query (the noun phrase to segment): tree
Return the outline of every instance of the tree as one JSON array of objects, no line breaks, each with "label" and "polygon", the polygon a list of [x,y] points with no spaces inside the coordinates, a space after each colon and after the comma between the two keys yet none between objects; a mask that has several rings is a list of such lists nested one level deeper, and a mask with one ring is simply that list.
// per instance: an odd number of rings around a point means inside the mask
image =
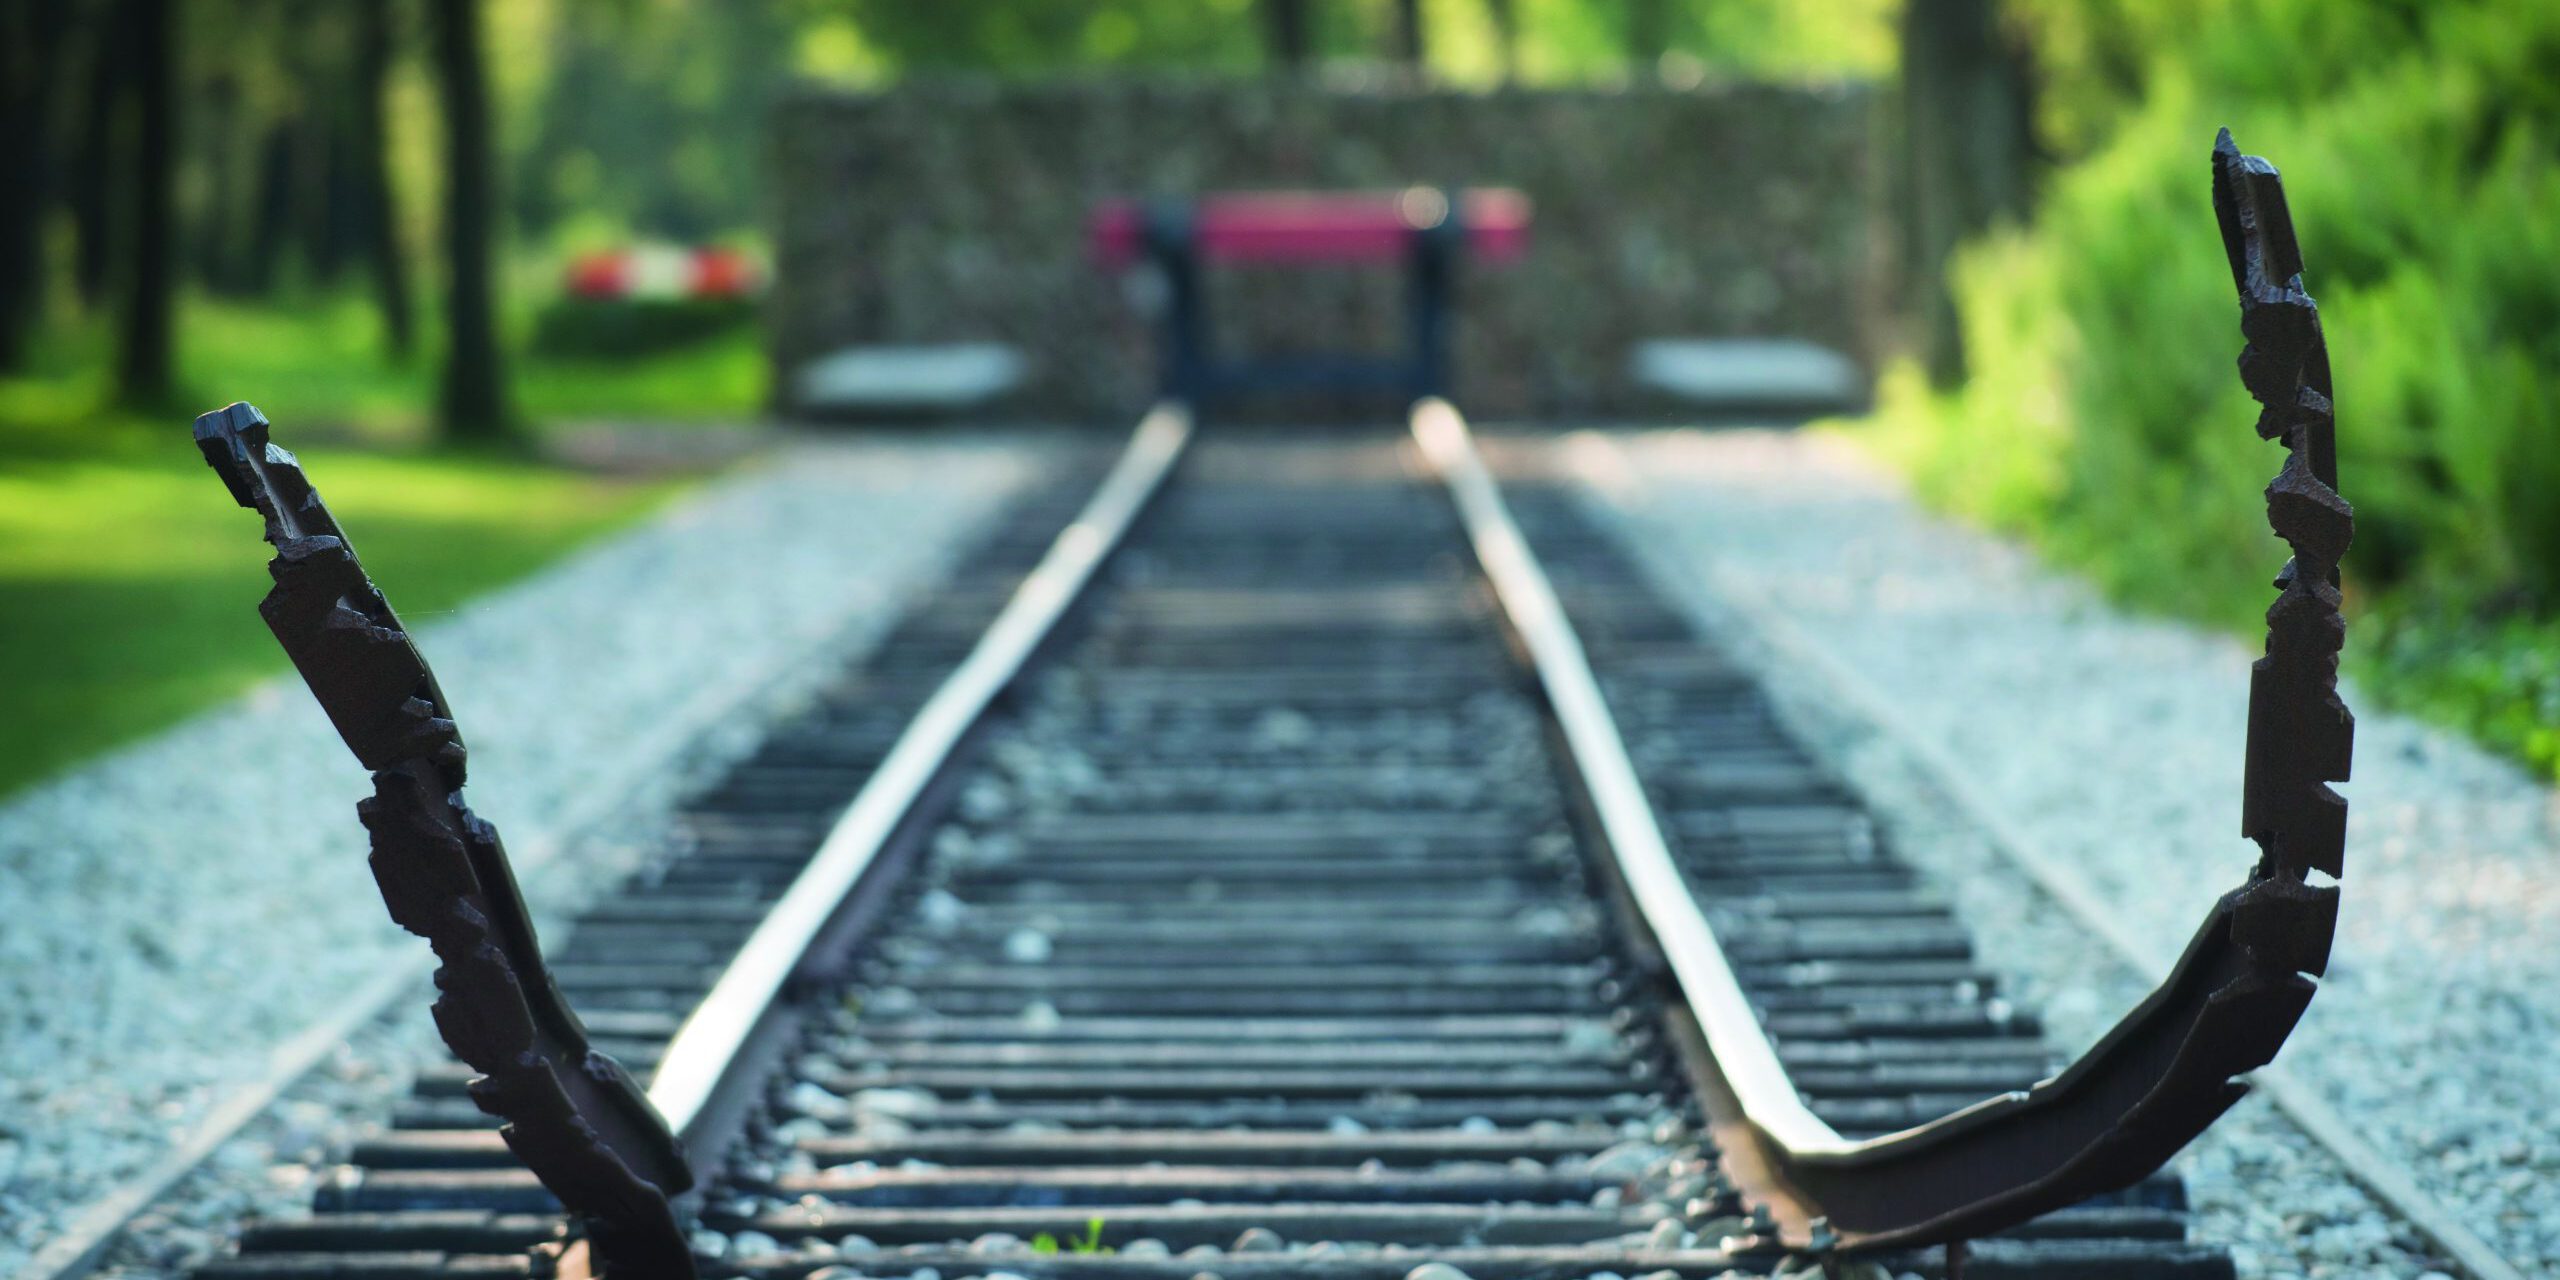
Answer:
[{"label": "tree", "polygon": [[76,232],[75,284],[83,304],[96,306],[110,299],[110,265],[116,257],[114,196],[122,149],[118,143],[116,124],[130,72],[128,60],[119,53],[131,42],[132,6],[124,0],[108,0],[97,6],[84,42],[75,138],[65,159],[62,187]]},{"label": "tree", "polygon": [[132,159],[132,205],[117,366],[117,386],[120,399],[129,404],[159,406],[171,399],[173,388],[173,313],[175,286],[174,216],[176,32],[172,0],[133,0],[130,7],[129,84],[135,117]]},{"label": "tree", "polygon": [[1311,42],[1311,0],[1263,0],[1262,6],[1268,27],[1270,63],[1277,68],[1292,73],[1304,71],[1310,60]]},{"label": "tree", "polygon": [[0,371],[16,367],[23,358],[26,340],[40,319],[45,284],[41,226],[52,184],[51,128],[58,71],[72,7],[63,0],[0,0],[0,173],[15,175],[20,187],[0,203]]},{"label": "tree", "polygon": [[384,104],[389,72],[391,43],[390,19],[393,0],[362,0],[357,18],[351,132],[359,170],[358,193],[361,235],[389,348],[403,359],[413,350],[412,319],[406,266],[398,232]]},{"label": "tree", "polygon": [[502,440],[514,435],[497,329],[494,265],[496,198],[492,130],[477,0],[433,0],[435,36],[434,47],[446,135],[445,245],[448,259],[447,349],[440,387],[439,415],[445,431],[455,439]]},{"label": "tree", "polygon": [[1918,348],[1933,380],[1946,387],[1962,377],[1963,361],[1960,333],[1944,273],[1955,245],[2000,219],[2022,217],[2028,205],[2032,148],[2032,103],[2023,49],[2003,32],[1997,0],[1908,0],[1903,23],[1902,90],[1906,139],[1906,262],[1917,294],[1909,301]]},{"label": "tree", "polygon": [[1625,27],[1627,56],[1639,78],[1652,76],[1668,46],[1668,6],[1666,0],[1627,0],[1627,14]]},{"label": "tree", "polygon": [[1426,50],[1420,0],[1395,0],[1395,46],[1393,51],[1395,59],[1418,72],[1424,65]]},{"label": "tree", "polygon": [[1517,78],[1519,67],[1519,17],[1515,0],[1487,0],[1487,12],[1493,26],[1497,45],[1502,79],[1507,82]]}]

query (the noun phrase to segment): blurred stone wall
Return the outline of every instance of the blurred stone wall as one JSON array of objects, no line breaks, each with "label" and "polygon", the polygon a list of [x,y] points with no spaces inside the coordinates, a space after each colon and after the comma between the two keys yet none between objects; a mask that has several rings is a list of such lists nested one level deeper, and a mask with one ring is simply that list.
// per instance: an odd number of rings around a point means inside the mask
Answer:
[{"label": "blurred stone wall", "polygon": [[[1115,418],[1144,403],[1153,383],[1147,289],[1096,268],[1085,245],[1087,210],[1105,197],[1176,195],[1223,188],[1509,185],[1526,191],[1537,211],[1528,259],[1463,275],[1454,375],[1458,402],[1480,417],[1611,416],[1646,408],[1623,374],[1629,344],[1659,335],[1807,337],[1868,361],[1880,322],[1873,95],[1859,86],[1712,85],[1696,88],[1440,90],[1354,89],[1274,81],[1192,82],[916,83],[877,93],[803,91],[778,107],[774,141],[777,270],[768,327],[788,405],[788,372],[807,358],[853,344],[996,340],[1017,344],[1034,364],[1019,410],[1052,417]],[[1376,268],[1308,271],[1212,269],[1208,294],[1224,350],[1384,349],[1401,337],[1401,272]]]}]

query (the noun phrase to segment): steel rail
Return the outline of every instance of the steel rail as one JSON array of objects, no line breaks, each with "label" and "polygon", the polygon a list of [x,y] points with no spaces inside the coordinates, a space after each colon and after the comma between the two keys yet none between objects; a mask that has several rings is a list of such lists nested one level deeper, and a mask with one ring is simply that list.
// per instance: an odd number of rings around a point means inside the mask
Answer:
[{"label": "steel rail", "polygon": [[[1722,563],[1679,564],[1678,571],[1693,574],[1767,652],[1763,666],[1805,672],[1818,688],[1817,700],[1830,703],[1879,733],[1978,832],[1999,858],[2020,870],[2040,893],[2086,929],[2126,970],[2146,982],[2161,984],[2175,972],[2178,958],[2144,940],[2080,866],[2039,846],[1977,782],[1972,771],[1862,672],[1816,640],[1770,593]],[[2409,1163],[2382,1152],[2308,1076],[2281,1062],[2271,1062],[2251,1074],[2250,1081],[2305,1136],[2329,1151],[2349,1177],[2440,1249],[2456,1270],[2480,1280],[2526,1280],[2528,1272],[2475,1229],[2448,1202],[2425,1189],[2408,1173]],[[1592,438],[1597,451],[1581,469],[1584,480],[1605,489],[1631,493],[1640,483],[1622,445],[1604,437]],[[1671,563],[1657,556],[1653,563],[1668,573]]]},{"label": "steel rail", "polygon": [[2311,1002],[2333,939],[2339,889],[2314,877],[2342,873],[2346,804],[2327,784],[2347,778],[2354,720],[2334,688],[2343,636],[2336,567],[2352,536],[2352,510],[2336,490],[2334,419],[2326,348],[2275,168],[2238,152],[2226,131],[2213,149],[2214,201],[2241,306],[2243,382],[2262,407],[2258,433],[2285,446],[2287,462],[2267,489],[2269,523],[2295,554],[2277,579],[2265,656],[2253,668],[2241,831],[2262,853],[2245,881],[2217,901],[2163,981],[2074,1064],[2027,1090],[1995,1096],[1930,1123],[1853,1144],[1805,1121],[1803,1110],[1678,874],[1568,620],[1453,407],[1432,399],[1415,406],[1411,429],[1425,456],[1447,481],[1487,575],[1549,698],[1620,879],[1678,983],[1705,1050],[1701,1092],[1717,1119],[1729,1170],[1775,1213],[1788,1244],[1826,1250],[1959,1242],[2139,1181],[2168,1160],[2247,1092],[2246,1075],[2267,1066]]},{"label": "steel rail", "polygon": [[[163,1156],[82,1208],[59,1234],[32,1253],[12,1280],[73,1280],[92,1272],[136,1216],[168,1195],[219,1150],[267,1112],[357,1030],[390,1014],[427,983],[437,964],[431,954],[404,951],[382,963],[372,977],[268,1052],[262,1070],[213,1107]],[[768,662],[737,668],[702,684],[671,713],[652,722],[548,823],[533,830],[510,851],[517,870],[531,885],[559,879],[562,855],[627,815],[644,791],[662,780],[709,730],[791,687],[806,669],[844,651],[853,613],[846,609]],[[681,521],[713,500],[700,494],[683,500],[666,518]],[[776,460],[750,463],[743,474],[763,473],[784,465]],[[260,688],[282,688],[299,680],[287,674]]]},{"label": "steel rail", "polygon": [[[1798,671],[1811,678],[1817,703],[1828,704],[1876,731],[2002,859],[2022,872],[2037,892],[2071,915],[2126,972],[2155,985],[2173,971],[2175,960],[2142,938],[2083,868],[2039,846],[1948,749],[1869,677],[1816,640],[1769,592],[1722,563],[1685,563],[1678,571],[1694,574],[1766,652],[1764,667]],[[2444,1251],[2457,1270],[2478,1280],[2527,1280],[2526,1272],[2470,1227],[2446,1202],[2417,1185],[2404,1164],[2379,1151],[2305,1076],[2280,1061],[2253,1073],[2254,1085],[2307,1137],[2329,1150],[2349,1176]],[[1632,494],[1640,483],[1621,443],[1597,436],[1578,470],[1585,481],[1605,490]],[[1669,573],[1669,560],[1653,561]]]},{"label": "steel rail", "polygon": [[[1680,988],[1680,1006],[1704,1047],[1700,1089],[1731,1176],[1775,1219],[1781,1240],[1796,1248],[1850,1250],[1946,1243],[1983,1236],[2146,1176],[2239,1095],[2223,1081],[2271,1050],[2262,1029],[2287,1030],[2291,1022],[2232,1000],[2218,1009],[2208,997],[2232,983],[2231,913],[2246,891],[2225,897],[2174,974],[2077,1065],[2027,1092],[1998,1095],[1929,1124],[1863,1141],[1847,1141],[1805,1110],[1669,851],[1576,634],[1453,407],[1426,400],[1413,413],[1414,439],[1448,486],[1494,593],[1546,693],[1618,879]],[[2146,1110],[2176,1106],[2175,1123],[2146,1124]],[[2187,1035],[2198,1030],[2206,1048],[2189,1062]],[[2211,1019],[2249,1016],[2257,1032]]]},{"label": "steel rail", "polygon": [[1728,1084],[1744,1109],[1772,1138],[1797,1151],[1846,1151],[1851,1145],[1803,1104],[1675,860],[1580,641],[1548,577],[1526,542],[1457,410],[1443,399],[1419,401],[1411,413],[1411,432],[1424,457],[1448,488],[1481,567],[1537,675],[1592,802],[1596,820],[1636,907],[1657,943]]},{"label": "steel rail", "polygon": [[1138,425],[1125,451],[1078,517],[1063,529],[965,659],[930,697],[832,827],[812,859],[765,917],[668,1045],[647,1091],[648,1099],[689,1146],[698,1140],[708,1109],[758,1026],[817,941],[970,728],[1012,681],[1095,575],[1179,460],[1191,435],[1191,411],[1177,400],[1159,403]]},{"label": "steel rail", "polygon": [[[2142,938],[2082,867],[2041,847],[1975,779],[1976,774],[1864,673],[1819,642],[1771,593],[1725,564],[1688,562],[1676,571],[1695,575],[1765,651],[1764,667],[1798,671],[1811,678],[1817,703],[1827,703],[1874,730],[1981,835],[1999,858],[2021,871],[2037,891],[2089,932],[2125,971],[2155,985],[2172,973],[2176,959]],[[2308,1077],[2279,1061],[2253,1072],[2252,1082],[2307,1138],[2327,1149],[2351,1178],[2442,1250],[2455,1269],[2478,1280],[2527,1280],[2527,1272],[2469,1225],[2446,1201],[2422,1188],[2407,1172],[2407,1164],[2378,1150]],[[1641,484],[1622,443],[1606,437],[1590,437],[1594,449],[1577,468],[1584,481],[1605,490],[1631,495]],[[1652,560],[1661,572],[1673,572],[1672,562],[1657,555]]]},{"label": "steel rail", "polygon": [[[2128,973],[2155,985],[2172,972],[2176,956],[2163,954],[2139,935],[2102,889],[2079,865],[2045,850],[1974,779],[1974,774],[1870,678],[1820,643],[1765,590],[1722,564],[1682,566],[1698,575],[1718,602],[1732,611],[1778,665],[1810,675],[1819,697],[1876,730],[1980,834],[2000,859],[2017,867],[2043,896],[2072,916]],[[2377,1150],[2309,1080],[2283,1063],[2272,1063],[2253,1074],[2255,1086],[2309,1138],[2330,1150],[2349,1176],[2437,1245],[2460,1271],[2481,1280],[2527,1280],[2527,1273],[2471,1228],[2445,1202],[2417,1185],[2400,1162]],[[1605,488],[1631,488],[1634,472],[1618,442],[1600,440],[1606,461],[1593,458]]]}]

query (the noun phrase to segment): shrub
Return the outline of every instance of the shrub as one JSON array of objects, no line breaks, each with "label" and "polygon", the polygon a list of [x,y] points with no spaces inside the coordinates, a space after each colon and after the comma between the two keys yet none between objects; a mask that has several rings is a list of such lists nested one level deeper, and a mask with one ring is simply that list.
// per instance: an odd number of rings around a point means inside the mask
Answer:
[{"label": "shrub", "polygon": [[545,307],[536,317],[532,346],[537,353],[576,359],[613,359],[660,353],[752,324],[757,304],[743,297],[590,298],[567,293]]},{"label": "shrub", "polygon": [[2528,0],[2373,1],[2120,0],[2044,11],[2039,29],[2058,88],[2055,129],[2085,133],[2089,152],[2057,170],[2030,227],[1994,232],[1960,254],[1952,269],[1971,377],[1957,392],[1936,397],[1907,374],[1889,379],[1874,437],[1929,500],[2034,538],[2134,602],[2252,626],[2282,552],[2267,532],[2257,483],[2279,459],[2246,428],[2255,415],[2235,377],[2236,310],[2210,208],[2207,157],[2216,124],[2282,169],[2336,366],[2342,486],[2360,514],[2350,596],[2393,641],[2356,650],[2387,698],[2431,708],[2547,763],[2560,749],[2528,714],[2482,705],[2518,696],[2493,674],[2550,662],[2449,660],[2464,640],[2514,655],[2524,633],[2548,648],[2560,592],[2560,170],[2560,7]]}]

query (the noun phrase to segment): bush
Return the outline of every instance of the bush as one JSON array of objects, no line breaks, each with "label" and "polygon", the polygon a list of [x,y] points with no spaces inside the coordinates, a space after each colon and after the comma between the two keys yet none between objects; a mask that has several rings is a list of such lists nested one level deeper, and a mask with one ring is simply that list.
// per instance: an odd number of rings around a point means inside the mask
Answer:
[{"label": "bush", "polygon": [[2512,654],[2528,632],[2548,649],[2560,595],[2560,397],[2560,89],[2560,6],[2522,0],[2413,5],[2371,1],[2118,0],[2045,17],[2062,121],[2090,135],[2092,150],[2056,171],[2031,227],[1991,235],[1961,254],[1951,271],[1972,375],[1958,392],[1934,397],[1907,374],[1890,380],[1875,438],[1930,500],[2036,539],[2128,599],[2239,626],[2254,626],[2282,551],[2267,532],[2257,484],[2281,459],[2247,429],[2255,414],[2235,376],[2236,308],[2210,208],[2207,155],[2217,124],[2282,169],[2335,363],[2342,487],[2360,515],[2348,569],[2355,608],[2383,624],[2350,649],[2387,699],[2437,710],[2547,764],[2560,748],[2495,703],[2520,692],[2445,654],[2467,641]]},{"label": "bush", "polygon": [[661,353],[750,325],[755,317],[756,302],[742,297],[588,298],[567,293],[544,308],[536,318],[532,347],[540,354],[577,359],[613,359]]}]

